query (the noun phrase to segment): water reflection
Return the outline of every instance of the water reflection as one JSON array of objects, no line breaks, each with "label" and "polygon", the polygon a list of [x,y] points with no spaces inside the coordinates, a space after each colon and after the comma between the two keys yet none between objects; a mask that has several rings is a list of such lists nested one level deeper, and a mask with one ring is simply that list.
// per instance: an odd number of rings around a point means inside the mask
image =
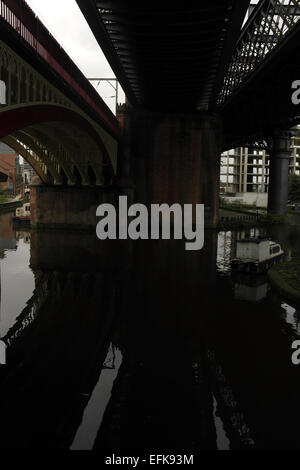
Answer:
[{"label": "water reflection", "polygon": [[111,344],[102,368],[101,374],[91,396],[87,395],[85,396],[89,397],[89,401],[85,409],[83,418],[70,449],[73,450],[92,450],[98,431],[100,425],[101,425],[106,408],[111,398],[111,394],[114,381],[118,374],[122,360],[121,350],[117,349]]},{"label": "water reflection", "polygon": [[[31,449],[162,450],[193,451],[205,449],[299,448],[296,423],[300,416],[299,394],[300,390],[299,372],[291,363],[291,340],[299,335],[299,312],[269,287],[265,277],[232,277],[229,262],[235,255],[236,240],[246,236],[263,235],[279,241],[289,257],[299,256],[296,232],[286,227],[276,227],[256,233],[207,231],[204,250],[197,252],[186,252],[181,241],[99,242],[93,233],[13,232],[8,216],[0,239],[15,240],[17,251],[11,251],[9,243],[2,251],[1,268],[2,297],[1,334],[8,346],[8,366],[0,369],[0,410],[1,416],[0,445],[2,449]],[[12,277],[9,272],[21,275]]]},{"label": "water reflection", "polygon": [[1,280],[0,301],[0,335],[4,336],[16,320],[17,316],[21,313],[26,303],[32,295],[34,288],[34,276],[32,272],[29,268],[30,253],[29,249],[30,237],[30,233],[14,232],[12,222],[12,214],[4,214],[0,216],[0,276]]},{"label": "water reflection", "polygon": [[300,333],[300,311],[285,302],[281,302],[281,317],[283,321],[282,332],[287,335],[290,339],[292,341],[299,339]]},{"label": "water reflection", "polygon": [[[265,277],[248,278],[233,277],[227,268],[217,280],[218,296],[216,327],[212,341],[216,354],[222,364],[223,370],[248,428],[256,448],[280,449],[289,448],[298,448],[296,423],[300,416],[298,400],[300,389],[299,373],[296,367],[291,364],[291,343],[298,334],[299,314],[296,307],[288,305],[268,284]],[[283,248],[287,260],[299,257],[299,242],[300,228],[287,226],[274,226],[266,229],[256,229],[256,231],[232,232],[230,236],[230,246],[234,248],[235,240],[251,236],[263,236],[279,242]],[[226,265],[229,265],[231,255],[227,255]],[[223,238],[218,244],[223,251]]]},{"label": "water reflection", "polygon": [[248,302],[254,302],[252,303],[260,302],[267,297],[270,287],[268,283],[266,275],[255,275],[255,276],[244,273],[236,273],[232,278],[234,282],[234,286],[235,298],[239,300],[244,300]]},{"label": "water reflection", "polygon": [[218,235],[218,240],[217,263],[217,269],[220,274],[226,274],[230,273],[231,269],[230,261],[233,257],[234,243],[233,236],[233,232],[229,231],[227,232],[220,232]]},{"label": "water reflection", "polygon": [[12,227],[12,214],[4,214],[0,216],[1,217],[0,232],[0,256],[3,257],[5,253],[5,250],[16,250],[17,246],[16,240],[15,238],[15,234]]}]

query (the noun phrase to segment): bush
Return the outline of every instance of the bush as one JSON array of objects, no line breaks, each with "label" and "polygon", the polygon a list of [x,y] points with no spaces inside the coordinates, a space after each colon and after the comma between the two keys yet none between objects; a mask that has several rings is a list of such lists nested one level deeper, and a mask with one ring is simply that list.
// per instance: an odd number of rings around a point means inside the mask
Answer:
[{"label": "bush", "polygon": [[255,211],[257,208],[255,204],[251,205],[249,204],[245,204],[241,202],[235,201],[231,202],[227,202],[222,199],[220,199],[220,207],[226,209],[237,211],[241,210],[244,211]]}]

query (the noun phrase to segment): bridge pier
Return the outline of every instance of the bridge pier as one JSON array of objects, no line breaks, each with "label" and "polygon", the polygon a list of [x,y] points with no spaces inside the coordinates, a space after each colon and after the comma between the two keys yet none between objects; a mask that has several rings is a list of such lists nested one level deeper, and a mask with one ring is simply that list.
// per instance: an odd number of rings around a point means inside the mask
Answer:
[{"label": "bridge pier", "polygon": [[32,185],[30,194],[31,214],[31,220],[33,228],[74,229],[90,229],[94,230],[98,221],[96,217],[96,210],[99,205],[103,203],[115,203],[115,187],[89,187]]},{"label": "bridge pier", "polygon": [[219,161],[221,150],[221,126],[219,116],[213,113],[186,114],[186,113],[177,114],[142,111],[133,111],[131,117],[131,131],[132,135],[131,152],[131,160],[135,189],[135,201],[149,205],[155,203],[204,204],[207,225],[215,225],[218,219],[219,197]]},{"label": "bridge pier", "polygon": [[291,139],[292,133],[289,131],[277,131],[274,135],[273,142],[273,146],[271,154],[270,163],[269,191],[268,202],[268,212],[276,216],[280,217],[284,217],[287,209],[288,195],[288,184],[289,166],[291,151],[290,149],[291,145]]}]

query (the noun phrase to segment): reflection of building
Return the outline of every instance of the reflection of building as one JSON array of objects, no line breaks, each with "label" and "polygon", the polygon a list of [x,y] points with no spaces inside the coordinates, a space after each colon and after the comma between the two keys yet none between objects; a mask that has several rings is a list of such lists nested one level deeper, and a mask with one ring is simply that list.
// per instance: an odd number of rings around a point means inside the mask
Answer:
[{"label": "reflection of building", "polygon": [[0,250],[15,250],[17,249],[17,245],[14,232],[13,230],[12,221],[12,214],[7,213],[9,214],[2,214],[1,216],[0,231]]},{"label": "reflection of building", "polygon": [[14,195],[23,194],[24,190],[24,184],[22,179],[20,166],[19,159],[19,155],[13,150],[4,143],[0,142],[0,190],[8,193]]},{"label": "reflection of building", "polygon": [[[244,202],[255,203],[256,201],[260,202],[262,206],[266,205],[269,182],[269,171],[270,165],[269,156],[266,150],[254,150],[250,148],[241,147],[223,153],[221,157],[221,189],[223,193],[228,193],[243,197]],[[292,138],[290,165],[290,173],[300,175],[300,130],[298,136]]]},{"label": "reflection of building", "polygon": [[30,244],[31,236],[30,237],[30,232],[22,231],[17,231],[16,234],[16,239],[17,241],[24,240],[22,241],[26,244]]}]

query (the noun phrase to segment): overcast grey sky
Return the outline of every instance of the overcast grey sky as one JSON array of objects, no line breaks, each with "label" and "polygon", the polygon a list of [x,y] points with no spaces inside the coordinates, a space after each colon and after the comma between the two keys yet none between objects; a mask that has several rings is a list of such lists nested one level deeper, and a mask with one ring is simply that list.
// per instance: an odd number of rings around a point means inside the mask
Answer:
[{"label": "overcast grey sky", "polygon": [[[26,0],[29,5],[71,57],[77,65],[87,77],[115,77],[106,59],[79,9],[75,0]],[[113,111],[115,107],[115,99],[112,97],[116,94],[111,86],[104,83],[97,88],[104,100]],[[121,91],[119,101],[124,101],[124,96]]]}]

